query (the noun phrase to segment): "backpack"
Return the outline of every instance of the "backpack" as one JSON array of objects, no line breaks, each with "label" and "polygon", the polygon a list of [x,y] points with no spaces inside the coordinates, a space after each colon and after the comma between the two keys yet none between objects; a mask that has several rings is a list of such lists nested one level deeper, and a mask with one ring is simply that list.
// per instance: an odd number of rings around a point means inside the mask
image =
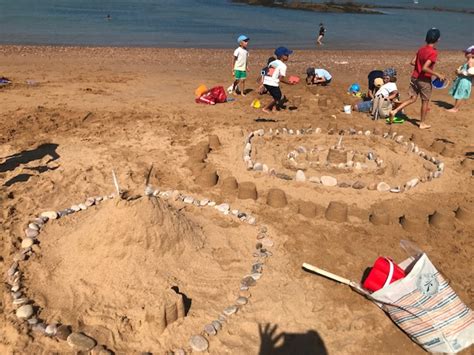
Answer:
[{"label": "backpack", "polygon": [[374,118],[374,120],[376,120],[380,118],[385,118],[389,117],[391,109],[393,108],[392,103],[389,99],[379,95],[379,96],[375,97],[373,101],[371,114]]}]

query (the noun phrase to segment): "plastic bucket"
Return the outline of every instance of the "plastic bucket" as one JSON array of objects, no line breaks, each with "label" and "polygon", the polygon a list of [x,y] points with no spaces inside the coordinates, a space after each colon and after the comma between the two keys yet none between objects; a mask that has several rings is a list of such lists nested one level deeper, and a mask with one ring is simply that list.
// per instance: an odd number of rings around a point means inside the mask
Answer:
[{"label": "plastic bucket", "polygon": [[352,105],[344,105],[344,113],[349,114],[351,114],[352,107],[350,106]]},{"label": "plastic bucket", "polygon": [[388,258],[383,257],[379,257],[375,262],[372,268],[367,277],[363,283],[363,287],[368,290],[374,292],[379,290],[383,288],[396,281],[405,277],[405,272],[396,264]]},{"label": "plastic bucket", "polygon": [[436,78],[432,80],[432,84],[434,88],[439,89],[443,89],[447,87],[449,83],[449,81],[447,79],[443,81],[442,81],[438,78]]}]

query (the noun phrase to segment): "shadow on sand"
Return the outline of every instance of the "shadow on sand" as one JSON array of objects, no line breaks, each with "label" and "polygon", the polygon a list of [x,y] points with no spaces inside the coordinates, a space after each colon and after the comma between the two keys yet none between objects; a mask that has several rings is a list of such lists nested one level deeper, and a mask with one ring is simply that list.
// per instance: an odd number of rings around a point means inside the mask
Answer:
[{"label": "shadow on sand", "polygon": [[259,355],[285,355],[289,354],[308,355],[327,355],[328,353],[326,348],[322,339],[316,331],[310,330],[305,333],[292,333],[282,332],[280,333],[277,331],[278,325],[264,324],[266,325],[259,324],[259,332],[261,340]]}]

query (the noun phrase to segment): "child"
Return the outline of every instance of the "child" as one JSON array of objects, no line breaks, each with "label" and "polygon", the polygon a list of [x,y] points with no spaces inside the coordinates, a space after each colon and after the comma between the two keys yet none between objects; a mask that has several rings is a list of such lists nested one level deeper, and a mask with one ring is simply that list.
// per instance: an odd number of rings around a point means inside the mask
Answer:
[{"label": "child", "polygon": [[323,24],[324,23],[320,23],[319,34],[317,39],[317,43],[318,45],[322,45],[322,39],[324,38],[326,30]]},{"label": "child", "polygon": [[[386,68],[382,73],[383,79],[377,78],[374,81],[374,85],[379,88],[374,95],[374,99],[369,101],[362,101],[354,105],[353,108],[354,111],[363,112],[371,112],[377,119],[379,115],[387,117],[381,112],[377,112],[381,106],[387,106],[393,105],[393,102],[397,99],[398,95],[398,89],[396,83],[397,79],[396,75],[397,75],[395,68]],[[383,101],[383,103],[378,101]]]},{"label": "child", "polygon": [[265,88],[269,92],[273,99],[268,105],[263,108],[263,112],[269,113],[276,110],[277,106],[281,107],[282,94],[278,83],[282,82],[290,85],[294,84],[286,79],[286,74],[287,66],[285,63],[289,60],[289,55],[294,52],[285,47],[278,47],[274,53],[276,55],[277,59],[269,64],[269,69],[267,73],[264,78],[263,83]]},{"label": "child", "polygon": [[436,45],[440,37],[440,30],[433,28],[426,33],[426,45],[420,48],[410,64],[414,67],[410,83],[409,94],[410,98],[402,103],[396,108],[390,112],[390,119],[388,123],[393,123],[393,119],[399,111],[416,102],[418,96],[421,97],[422,102],[419,129],[428,129],[432,126],[426,124],[426,119],[429,108],[429,103],[432,90],[432,85],[431,80],[434,75],[444,82],[445,78],[444,75],[434,71],[434,66],[437,60],[437,56]]},{"label": "child", "polygon": [[458,112],[463,100],[469,99],[471,91],[472,82],[474,67],[474,46],[471,46],[464,51],[466,59],[466,63],[459,67],[456,71],[457,77],[454,82],[449,92],[451,96],[455,99],[455,103],[453,108],[446,110],[449,112]]},{"label": "child", "polygon": [[332,78],[331,74],[326,70],[324,69],[313,68],[311,67],[306,70],[307,75],[306,80],[307,85],[317,85],[326,86],[331,82]]},{"label": "child", "polygon": [[248,53],[247,49],[249,38],[244,35],[240,35],[237,40],[239,47],[234,51],[233,58],[233,68],[232,73],[235,78],[232,88],[232,92],[236,92],[237,94],[237,89],[239,89],[239,83],[242,83],[240,90],[239,90],[242,96],[245,96],[245,80],[247,76],[248,66]]},{"label": "child", "polygon": [[257,84],[259,84],[258,93],[261,95],[265,94],[268,92],[263,84],[264,78],[267,74],[269,70],[269,64],[274,61],[276,60],[276,58],[272,56],[273,57],[269,57],[267,61],[267,65],[261,70],[261,75],[257,80]]}]

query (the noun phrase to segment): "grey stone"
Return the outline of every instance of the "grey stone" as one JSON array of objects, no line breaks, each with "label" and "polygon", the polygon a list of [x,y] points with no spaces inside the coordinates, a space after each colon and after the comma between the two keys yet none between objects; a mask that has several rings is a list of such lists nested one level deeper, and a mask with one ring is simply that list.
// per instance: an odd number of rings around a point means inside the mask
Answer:
[{"label": "grey stone", "polygon": [[220,331],[222,328],[222,323],[220,321],[216,320],[215,320],[211,323],[212,325],[216,331]]},{"label": "grey stone", "polygon": [[206,324],[204,327],[204,332],[210,336],[213,336],[217,334],[217,332],[213,325],[211,324]]},{"label": "grey stone", "polygon": [[27,320],[28,324],[33,325],[37,324],[39,322],[37,318],[35,317],[31,317],[33,318],[30,318]]},{"label": "grey stone", "polygon": [[360,181],[356,181],[352,186],[352,188],[357,189],[362,189],[366,187],[366,184],[364,182]]},{"label": "grey stone", "polygon": [[380,182],[377,186],[377,190],[380,192],[386,192],[390,191],[390,187],[387,183],[383,182]]},{"label": "grey stone", "polygon": [[298,170],[296,173],[296,175],[295,180],[299,182],[304,182],[306,181],[306,177],[303,171],[302,170]]},{"label": "grey stone", "polygon": [[276,173],[275,177],[276,176],[278,178],[285,180],[292,180],[292,177],[286,174],[280,173]]},{"label": "grey stone", "polygon": [[21,243],[21,247],[24,249],[29,248],[34,244],[34,240],[31,238],[26,238],[24,239],[23,239]]},{"label": "grey stone", "polygon": [[21,297],[23,298],[14,299],[12,303],[15,305],[20,305],[27,304],[29,301],[29,299],[25,297]]},{"label": "grey stone", "polygon": [[96,345],[96,341],[93,339],[82,333],[74,332],[67,337],[67,342],[74,350],[79,351],[90,351]]},{"label": "grey stone", "polygon": [[240,306],[245,305],[248,303],[248,299],[245,297],[238,297],[236,301],[236,305]]},{"label": "grey stone", "polygon": [[232,306],[226,307],[223,311],[224,315],[229,316],[237,312],[238,309],[237,306],[233,305]]},{"label": "grey stone", "polygon": [[241,284],[248,287],[251,287],[256,285],[256,280],[250,276],[247,276],[242,279]]},{"label": "grey stone", "polygon": [[35,223],[29,223],[28,226],[28,228],[36,231],[39,231],[40,227]]},{"label": "grey stone", "polygon": [[58,339],[66,341],[68,337],[71,333],[72,332],[70,326],[64,325],[59,325],[61,326],[57,327],[56,336]]},{"label": "grey stone", "polygon": [[262,275],[262,273],[253,273],[250,275],[255,281],[256,279],[256,281],[260,279]]},{"label": "grey stone", "polygon": [[81,210],[86,210],[88,207],[83,203],[81,203],[78,205]]},{"label": "grey stone", "polygon": [[337,184],[337,179],[331,176],[322,176],[321,179],[321,183],[325,186],[336,186]]},{"label": "grey stone", "polygon": [[185,197],[183,202],[187,204],[192,204],[194,202],[194,198],[190,196],[187,196]]},{"label": "grey stone", "polygon": [[81,208],[77,205],[72,205],[70,208],[75,212],[77,212],[81,210]]},{"label": "grey stone", "polygon": [[38,236],[39,234],[38,230],[30,229],[32,228],[27,228],[25,231],[25,233],[26,237],[30,238],[34,238]]},{"label": "grey stone", "polygon": [[40,217],[45,217],[52,220],[58,218],[58,215],[56,211],[45,211],[40,214]]},{"label": "grey stone", "polygon": [[16,310],[16,316],[21,319],[27,319],[31,317],[34,313],[34,311],[32,305],[27,304],[20,307]]},{"label": "grey stone", "polygon": [[54,336],[56,334],[57,330],[57,325],[55,324],[48,324],[45,330],[45,334],[49,336]]},{"label": "grey stone", "polygon": [[263,169],[263,164],[258,162],[256,162],[253,167],[253,170],[256,171],[262,171]]},{"label": "grey stone", "polygon": [[189,344],[194,351],[198,352],[202,352],[208,349],[209,345],[208,341],[202,336],[200,335],[194,335],[190,337]]}]

